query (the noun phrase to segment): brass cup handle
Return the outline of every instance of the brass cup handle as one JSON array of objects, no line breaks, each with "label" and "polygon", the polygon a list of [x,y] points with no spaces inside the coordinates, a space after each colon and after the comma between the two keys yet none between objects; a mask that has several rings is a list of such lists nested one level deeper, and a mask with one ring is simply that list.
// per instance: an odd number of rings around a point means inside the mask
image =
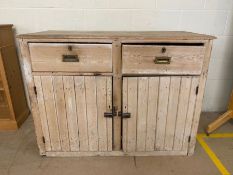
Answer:
[{"label": "brass cup handle", "polygon": [[159,57],[155,57],[154,62],[156,64],[170,64],[171,60],[171,57],[165,56],[161,56]]},{"label": "brass cup handle", "polygon": [[79,60],[78,55],[63,55],[62,57],[62,61],[65,62],[79,62]]}]

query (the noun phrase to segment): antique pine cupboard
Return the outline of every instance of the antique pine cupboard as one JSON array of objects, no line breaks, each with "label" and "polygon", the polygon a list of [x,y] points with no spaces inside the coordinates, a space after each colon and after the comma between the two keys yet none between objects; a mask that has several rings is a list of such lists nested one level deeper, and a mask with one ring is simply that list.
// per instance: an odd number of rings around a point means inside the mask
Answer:
[{"label": "antique pine cupboard", "polygon": [[187,32],[80,32],[49,31],[17,36],[20,42],[22,62],[28,88],[36,131],[37,141],[41,155],[54,156],[134,155],[138,156],[149,155],[190,155],[194,153],[195,141],[200,115],[212,44],[213,36],[199,34]]}]

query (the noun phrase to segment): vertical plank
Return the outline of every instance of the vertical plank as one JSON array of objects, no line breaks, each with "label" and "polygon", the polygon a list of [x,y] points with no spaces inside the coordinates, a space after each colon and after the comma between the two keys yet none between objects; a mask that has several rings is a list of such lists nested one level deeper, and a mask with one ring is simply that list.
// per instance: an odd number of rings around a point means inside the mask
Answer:
[{"label": "vertical plank", "polygon": [[80,147],[80,151],[88,151],[88,130],[87,125],[86,106],[86,97],[85,86],[84,77],[82,76],[75,76],[74,78],[75,84],[76,100],[76,104],[78,120],[79,135]]},{"label": "vertical plank", "polygon": [[62,76],[54,76],[54,87],[55,101],[57,109],[57,115],[59,128],[60,132],[60,136],[61,146],[62,151],[68,151],[70,150],[69,141],[69,136],[67,123],[66,108],[64,91],[63,82]]},{"label": "vertical plank", "polygon": [[138,80],[138,97],[137,120],[137,151],[145,151],[146,141],[147,122],[147,118],[148,96],[148,77],[139,77]]},{"label": "vertical plank", "polygon": [[148,110],[147,119],[146,144],[146,151],[154,151],[155,147],[155,137],[156,129],[157,111],[158,100],[159,86],[159,78],[157,77],[149,77],[148,97]]},{"label": "vertical plank", "polygon": [[[121,110],[121,99],[122,91],[122,68],[121,70],[122,65],[122,61],[121,54],[122,56],[121,47],[122,49],[120,41],[116,40],[112,43],[112,54],[113,72],[113,106],[117,108],[116,109],[117,111]],[[121,117],[114,117],[113,120],[114,127],[113,128],[113,149],[116,150],[120,150],[121,148]]]},{"label": "vertical plank", "polygon": [[128,78],[128,112],[132,113],[131,114],[131,118],[127,119],[128,121],[128,133],[127,148],[127,152],[132,152],[136,151],[136,139],[137,133],[136,129],[137,123],[137,107],[138,109],[137,102],[137,97],[138,81],[136,77],[131,77],[133,78]]},{"label": "vertical plank", "polygon": [[[123,101],[122,104],[123,102],[122,106],[123,104],[122,109],[123,107],[122,111],[125,113],[129,112],[128,111],[128,78],[124,77],[123,80],[123,93],[122,91],[123,95],[122,93],[123,98],[122,96],[123,100],[122,98]],[[127,136],[128,132],[127,134],[128,124],[128,119],[123,119],[122,122],[122,132],[123,130],[122,137],[123,135],[122,145],[123,151],[125,151],[126,153],[127,149],[127,140],[128,134]]]},{"label": "vertical plank", "polygon": [[192,122],[194,114],[194,110],[196,102],[196,97],[197,97],[196,93],[196,89],[198,85],[199,81],[199,77],[193,77],[192,79],[190,92],[188,108],[186,120],[185,124],[185,128],[183,142],[182,150],[187,150],[188,148],[188,142],[191,130]]},{"label": "vertical plank", "polygon": [[89,76],[85,77],[86,96],[87,114],[88,128],[89,146],[89,150],[92,151],[98,151],[98,125],[97,116],[96,91],[96,80],[94,76]]},{"label": "vertical plank", "polygon": [[165,135],[166,125],[167,109],[168,105],[169,93],[170,77],[160,77],[159,95],[158,102],[158,106],[157,123],[156,138],[155,149],[158,150],[163,150],[164,148]]},{"label": "vertical plank", "polygon": [[50,134],[51,145],[52,151],[60,151],[61,149],[60,139],[58,122],[57,119],[55,102],[54,98],[53,79],[51,76],[41,76],[42,86],[43,91],[46,110],[48,123]]},{"label": "vertical plank", "polygon": [[50,137],[48,124],[46,111],[44,101],[43,93],[42,89],[41,80],[40,76],[34,76],[34,82],[37,89],[37,99],[39,111],[39,115],[41,120],[42,131],[45,139],[45,147],[46,151],[51,151]]},{"label": "vertical plank", "polygon": [[181,150],[182,148],[184,131],[185,127],[185,123],[186,119],[188,106],[189,98],[191,83],[191,78],[189,77],[182,77],[181,82],[179,100],[178,109],[177,113],[176,126],[175,132],[173,149],[176,150]]},{"label": "vertical plank", "polygon": [[64,76],[63,79],[64,88],[66,105],[67,118],[69,135],[70,145],[70,150],[73,151],[79,151],[79,138],[78,131],[79,133],[78,126],[77,116],[76,109],[76,104],[74,86],[74,80],[72,76]]},{"label": "vertical plank", "polygon": [[[107,105],[106,103],[107,107],[106,105],[107,112],[111,112],[112,110],[112,77],[107,77]],[[112,141],[113,138],[112,137],[113,123],[112,118],[106,118],[107,122],[107,137],[108,151],[112,151],[113,142]]]},{"label": "vertical plank", "polygon": [[107,151],[107,126],[106,119],[104,116],[104,112],[108,111],[107,110],[106,108],[107,96],[106,91],[107,93],[106,86],[106,77],[96,77],[96,81],[97,105],[97,110],[98,130],[98,137],[99,147],[99,151]]},{"label": "vertical plank", "polygon": [[165,150],[169,150],[169,151],[173,149],[174,138],[175,132],[175,125],[176,121],[178,104],[179,96],[180,85],[181,81],[181,77],[171,77],[170,89],[169,98],[168,110],[166,127],[165,144]]}]

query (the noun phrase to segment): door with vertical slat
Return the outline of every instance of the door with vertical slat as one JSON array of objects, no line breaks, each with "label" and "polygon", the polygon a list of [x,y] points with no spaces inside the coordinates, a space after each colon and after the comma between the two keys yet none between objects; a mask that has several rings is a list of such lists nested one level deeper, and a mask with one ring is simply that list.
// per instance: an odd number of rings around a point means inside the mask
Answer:
[{"label": "door with vertical slat", "polygon": [[162,151],[187,151],[192,122],[196,100],[196,89],[198,86],[199,80],[199,76],[159,76],[155,77],[123,77],[123,101],[122,108],[124,113],[131,113],[131,118],[123,118],[122,135],[123,137],[122,144],[124,152],[139,152]]},{"label": "door with vertical slat", "polygon": [[112,151],[112,118],[103,117],[105,112],[111,112],[112,106],[112,76],[34,76],[34,80],[37,93],[38,111],[39,109],[41,124],[45,143],[46,151],[56,151],[65,152],[76,151],[80,152],[93,151]]}]

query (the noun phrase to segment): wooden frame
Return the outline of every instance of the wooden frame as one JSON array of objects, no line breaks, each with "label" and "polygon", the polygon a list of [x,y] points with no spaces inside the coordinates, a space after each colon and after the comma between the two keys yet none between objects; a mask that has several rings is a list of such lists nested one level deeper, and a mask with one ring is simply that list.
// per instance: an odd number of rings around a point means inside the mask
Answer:
[{"label": "wooden frame", "polygon": [[[40,152],[41,155],[54,156],[73,156],[108,155],[136,155],[140,156],[145,155],[189,155],[193,154],[195,145],[195,140],[201,109],[204,90],[211,50],[213,37],[212,36],[197,34],[186,32],[80,32],[66,32],[53,31],[49,32],[22,35],[18,36],[22,55],[21,58],[27,84],[36,131],[37,140]],[[162,151],[154,151],[150,152],[146,151],[141,151],[123,152],[120,150],[124,149],[124,144],[122,148],[122,134],[125,132],[122,129],[122,119],[118,116],[122,110],[122,101],[124,104],[122,97],[123,92],[122,91],[122,77],[128,76],[130,77],[135,76],[140,77],[146,75],[140,74],[136,74],[132,75],[128,74],[122,74],[122,44],[136,44],[138,43],[142,44],[170,44],[174,43],[188,45],[202,45],[205,50],[205,55],[203,59],[203,64],[201,74],[194,75],[190,74],[190,76],[199,76],[198,89],[194,91],[198,91],[195,103],[194,112],[194,117],[189,121],[191,125],[190,132],[187,132],[187,142],[188,146],[186,151],[174,151],[170,150]],[[109,75],[113,77],[113,93],[112,106],[116,116],[113,119],[113,151],[107,152],[63,152],[55,151],[57,152],[46,151],[43,129],[38,106],[37,97],[35,93],[35,82],[32,77],[40,75],[68,76],[91,76],[89,75],[100,76]],[[31,61],[29,45],[28,43],[44,43],[42,42],[53,43],[61,42],[66,43],[97,43],[112,44],[112,59],[113,73],[93,73],[85,72],[81,73],[75,72],[33,72],[31,66]],[[149,72],[148,76],[157,76],[157,75]],[[173,75],[176,76],[185,76],[183,75]]]},{"label": "wooden frame", "polygon": [[15,46],[13,34],[12,29],[12,25],[0,25],[0,98],[2,98],[3,102],[0,101],[0,131],[11,130],[15,130],[19,128],[24,121],[25,121],[29,114],[29,110],[27,104],[24,89],[24,85],[22,80],[20,67],[18,58]]}]

